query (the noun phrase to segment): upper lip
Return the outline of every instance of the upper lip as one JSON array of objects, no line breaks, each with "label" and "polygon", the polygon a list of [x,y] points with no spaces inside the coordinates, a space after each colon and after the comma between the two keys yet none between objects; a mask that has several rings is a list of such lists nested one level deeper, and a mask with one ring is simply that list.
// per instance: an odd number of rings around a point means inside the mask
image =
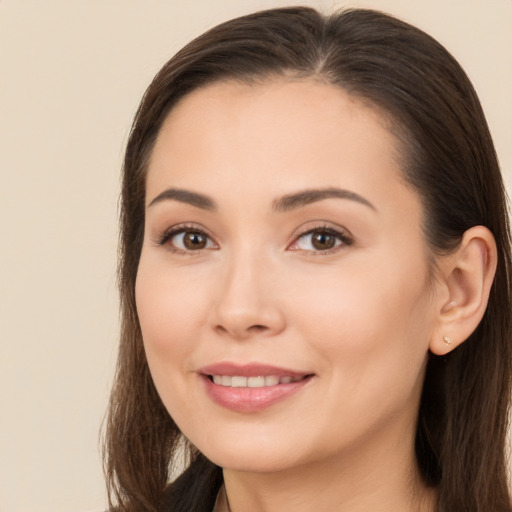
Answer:
[{"label": "upper lip", "polygon": [[202,367],[198,372],[205,375],[243,376],[247,377],[266,376],[277,376],[282,377],[289,376],[294,378],[307,376],[312,374],[312,372],[294,370],[261,363],[257,363],[239,364],[231,362],[220,362]]}]

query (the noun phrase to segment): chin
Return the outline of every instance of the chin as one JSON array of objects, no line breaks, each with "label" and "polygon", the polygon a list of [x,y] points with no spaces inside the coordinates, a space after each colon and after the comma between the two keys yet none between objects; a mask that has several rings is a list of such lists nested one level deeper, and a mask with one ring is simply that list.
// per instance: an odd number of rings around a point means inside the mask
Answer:
[{"label": "chin", "polygon": [[195,445],[209,460],[226,470],[241,472],[256,473],[270,473],[279,472],[290,468],[299,465],[300,461],[295,457],[290,457],[290,454],[296,454],[296,450],[291,450],[282,443],[277,443],[273,441],[270,443],[264,443],[259,438],[247,443],[245,439],[238,441],[232,437],[223,442],[218,440],[214,443],[209,443],[209,446],[201,446]]},{"label": "chin", "polygon": [[244,456],[240,454],[222,454],[217,457],[206,457],[213,462],[225,470],[237,472],[250,473],[274,473],[281,472],[296,466],[298,464],[292,462],[286,463],[286,461],[276,459],[275,455],[268,455],[259,453],[258,456]]}]

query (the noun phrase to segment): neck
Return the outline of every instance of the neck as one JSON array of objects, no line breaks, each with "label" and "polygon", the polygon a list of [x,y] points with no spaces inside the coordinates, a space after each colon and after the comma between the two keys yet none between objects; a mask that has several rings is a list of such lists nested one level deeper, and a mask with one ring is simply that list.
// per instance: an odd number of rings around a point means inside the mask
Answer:
[{"label": "neck", "polygon": [[335,510],[339,512],[366,512],[370,510],[377,512],[434,512],[435,492],[424,485],[419,476],[415,460],[412,440],[408,443],[402,438],[391,444],[378,444],[386,448],[379,450],[378,445],[366,446],[363,453],[360,449],[334,457],[271,473],[258,473],[224,470],[224,478],[229,507],[225,504],[224,509],[233,512],[277,512],[287,510],[298,512],[325,512]]}]

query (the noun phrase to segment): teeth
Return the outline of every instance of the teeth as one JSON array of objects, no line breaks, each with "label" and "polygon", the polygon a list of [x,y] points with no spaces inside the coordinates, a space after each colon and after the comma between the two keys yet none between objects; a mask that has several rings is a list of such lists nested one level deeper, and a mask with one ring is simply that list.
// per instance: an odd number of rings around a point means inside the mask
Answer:
[{"label": "teeth", "polygon": [[231,387],[247,387],[247,377],[237,376],[233,376],[231,379]]},{"label": "teeth", "polygon": [[265,386],[265,377],[261,376],[257,377],[249,377],[247,380],[247,386],[252,388],[263,387]]},{"label": "teeth", "polygon": [[280,381],[279,377],[275,376],[266,376],[265,379],[265,385],[268,386],[272,386],[276,385],[280,383]]},{"label": "teeth", "polygon": [[273,386],[280,384],[287,384],[301,380],[302,380],[302,377],[297,377],[285,376],[281,377],[277,376],[257,376],[249,377],[239,376],[213,375],[213,381],[215,384],[227,387],[242,388],[242,387],[257,388]]}]

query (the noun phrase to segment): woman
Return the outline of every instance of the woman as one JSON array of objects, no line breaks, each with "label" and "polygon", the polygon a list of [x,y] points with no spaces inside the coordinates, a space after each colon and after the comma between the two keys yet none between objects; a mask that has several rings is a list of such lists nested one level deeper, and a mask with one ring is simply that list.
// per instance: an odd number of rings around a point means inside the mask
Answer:
[{"label": "woman", "polygon": [[[495,152],[479,102],[467,77],[449,53],[425,33],[382,13],[355,9],[324,17],[309,7],[262,11],[220,25],[190,43],[163,67],[146,92],[134,122],[125,157],[122,194],[120,282],[123,314],[120,353],[107,430],[106,469],[112,507],[124,511],[325,511],[512,511],[507,484],[505,449],[510,383],[510,246],[505,196]],[[185,456],[186,471],[170,485],[170,477]]]}]

